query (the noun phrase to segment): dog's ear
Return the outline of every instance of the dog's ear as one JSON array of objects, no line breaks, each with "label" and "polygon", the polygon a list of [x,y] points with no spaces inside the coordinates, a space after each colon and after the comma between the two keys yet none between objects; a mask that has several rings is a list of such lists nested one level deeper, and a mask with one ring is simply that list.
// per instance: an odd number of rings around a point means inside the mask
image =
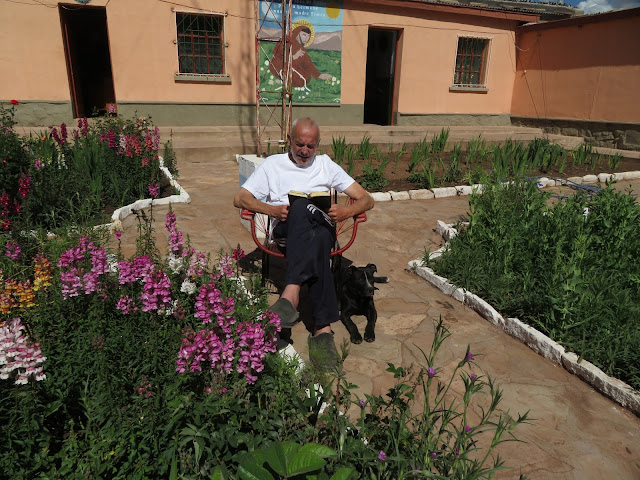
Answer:
[{"label": "dog's ear", "polygon": [[347,271],[347,275],[353,275],[353,273],[357,271],[357,267],[353,265],[350,265]]},{"label": "dog's ear", "polygon": [[375,264],[370,263],[368,264],[367,264],[366,268],[373,273],[377,272],[377,268]]}]

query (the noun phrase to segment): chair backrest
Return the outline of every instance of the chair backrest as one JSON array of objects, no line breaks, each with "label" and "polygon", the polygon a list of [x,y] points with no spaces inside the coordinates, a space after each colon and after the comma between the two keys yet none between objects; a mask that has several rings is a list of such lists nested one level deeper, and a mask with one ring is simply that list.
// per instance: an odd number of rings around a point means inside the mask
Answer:
[{"label": "chair backrest", "polygon": [[[241,209],[241,218],[250,222],[250,229],[254,242],[258,248],[266,254],[281,258],[285,256],[276,243],[270,239],[270,220],[267,216],[259,215],[249,210]],[[342,255],[354,242],[357,234],[358,224],[365,222],[367,219],[366,212],[336,224],[336,244],[331,252],[331,256]],[[338,202],[338,197],[337,192],[334,192],[334,202]],[[345,197],[349,204],[353,203],[353,198]]]}]

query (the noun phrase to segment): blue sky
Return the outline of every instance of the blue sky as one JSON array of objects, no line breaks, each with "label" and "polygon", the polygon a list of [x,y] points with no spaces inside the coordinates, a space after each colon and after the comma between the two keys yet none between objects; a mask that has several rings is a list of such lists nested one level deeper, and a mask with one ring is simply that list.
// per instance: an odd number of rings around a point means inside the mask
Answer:
[{"label": "blue sky", "polygon": [[587,14],[600,13],[616,9],[624,9],[640,7],[640,0],[564,0],[564,3],[574,6],[582,10]]}]

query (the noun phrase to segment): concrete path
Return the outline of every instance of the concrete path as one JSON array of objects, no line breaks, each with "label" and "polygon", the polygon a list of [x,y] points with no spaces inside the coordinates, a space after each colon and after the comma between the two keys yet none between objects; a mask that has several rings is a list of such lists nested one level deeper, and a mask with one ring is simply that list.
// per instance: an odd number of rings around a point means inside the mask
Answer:
[{"label": "concrete path", "polygon": [[[379,275],[389,276],[389,283],[380,285],[376,297],[378,319],[375,342],[352,345],[344,366],[351,382],[359,386],[359,391],[385,395],[394,380],[386,371],[388,361],[403,367],[422,360],[419,348],[429,350],[433,336],[433,322],[441,316],[453,334],[441,350],[439,360],[445,376],[464,355],[468,343],[476,356],[477,363],[504,390],[500,409],[514,416],[529,410],[536,422],[518,428],[515,433],[524,443],[505,443],[498,451],[512,469],[498,473],[497,478],[517,478],[523,473],[536,480],[593,479],[640,480],[640,419],[603,396],[559,366],[539,356],[524,345],[505,334],[474,312],[441,292],[405,269],[408,262],[421,256],[425,248],[433,250],[442,245],[442,239],[433,231],[437,220],[453,222],[469,208],[467,196],[442,199],[378,202],[359,231],[356,244],[345,255],[356,265],[376,263]],[[229,251],[239,243],[246,252],[254,250],[250,234],[240,224],[238,210],[232,206],[232,199],[238,188],[238,167],[234,161],[184,157],[178,150],[179,183],[191,194],[191,204],[174,204],[179,229],[189,235],[194,248],[216,254],[221,249]],[[307,359],[307,330],[301,322],[292,331],[294,346],[303,359]],[[124,221],[123,245],[135,245],[136,221],[131,216]],[[154,207],[155,226],[159,239],[167,239],[163,221],[167,207]],[[338,345],[348,336],[343,326],[338,322],[334,328]],[[365,324],[364,317],[353,317],[362,332]],[[454,384],[454,390],[459,394],[461,385]]]}]

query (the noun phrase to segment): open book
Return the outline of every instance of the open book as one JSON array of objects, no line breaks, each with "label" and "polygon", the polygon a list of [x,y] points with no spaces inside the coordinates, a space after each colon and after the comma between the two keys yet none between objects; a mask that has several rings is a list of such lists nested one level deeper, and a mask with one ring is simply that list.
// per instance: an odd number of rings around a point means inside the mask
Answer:
[{"label": "open book", "polygon": [[294,201],[300,198],[306,198],[310,200],[310,202],[320,209],[326,212],[330,209],[331,205],[331,193],[327,191],[315,191],[308,194],[298,191],[292,190],[288,192],[289,204],[292,205]]}]

